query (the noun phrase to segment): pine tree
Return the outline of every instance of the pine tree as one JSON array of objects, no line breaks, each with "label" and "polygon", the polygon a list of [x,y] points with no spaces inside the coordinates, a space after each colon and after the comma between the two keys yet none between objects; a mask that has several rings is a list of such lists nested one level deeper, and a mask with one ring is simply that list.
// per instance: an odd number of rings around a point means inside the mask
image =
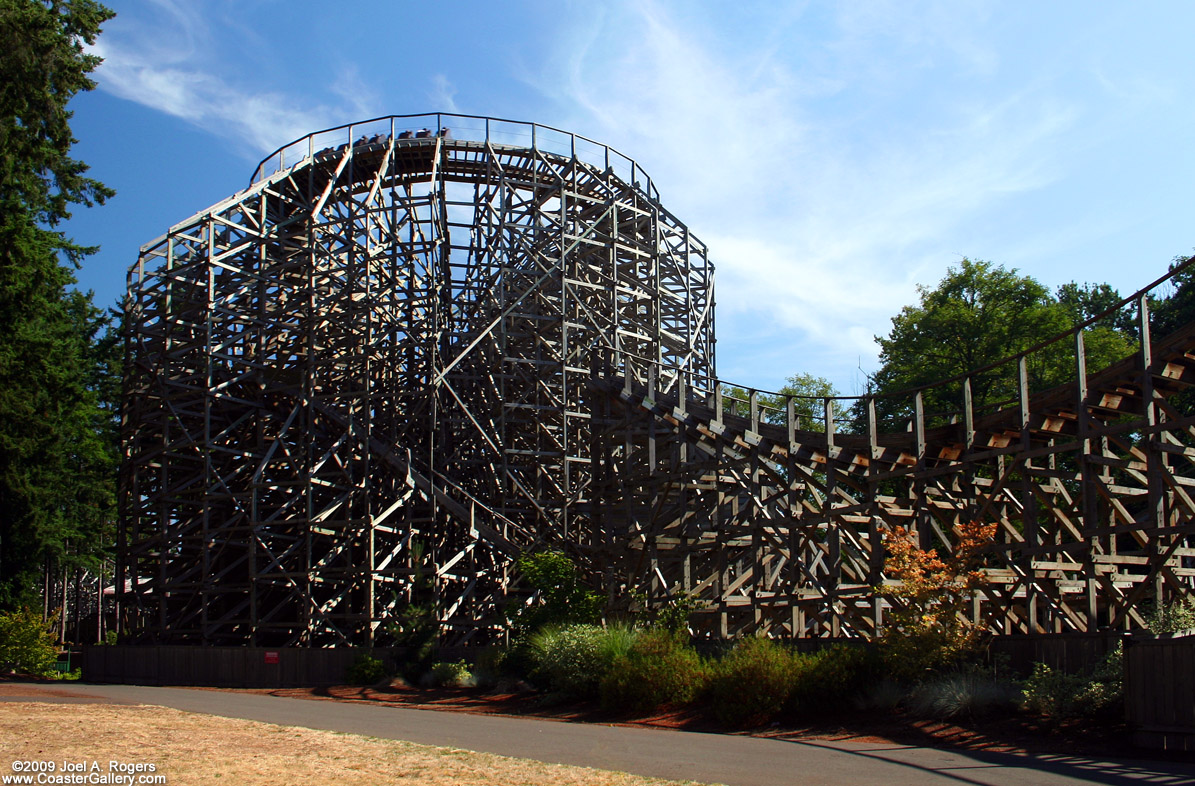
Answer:
[{"label": "pine tree", "polygon": [[67,105],[73,96],[96,86],[88,76],[100,59],[84,52],[84,43],[91,44],[112,11],[90,0],[0,0],[0,201],[0,610],[31,602],[46,561],[68,564],[93,558],[102,541],[99,529],[112,520],[114,448],[110,413],[101,400],[111,396],[114,348],[109,322],[86,296],[71,289],[78,263],[95,249],[74,243],[61,228],[74,205],[102,204],[113,192],[86,174],[88,166],[70,156],[74,142]]}]

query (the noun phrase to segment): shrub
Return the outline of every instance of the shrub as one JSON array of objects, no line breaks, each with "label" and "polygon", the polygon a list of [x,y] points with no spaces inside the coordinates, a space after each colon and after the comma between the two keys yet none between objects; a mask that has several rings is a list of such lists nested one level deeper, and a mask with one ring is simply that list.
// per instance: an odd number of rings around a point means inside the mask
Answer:
[{"label": "shrub", "polygon": [[1038,662],[1033,665],[1032,673],[1025,683],[1023,689],[1023,706],[1031,712],[1050,717],[1068,717],[1074,714],[1076,696],[1084,684],[1083,678],[1079,675],[1066,673],[1055,669],[1046,664]]},{"label": "shrub", "polygon": [[689,636],[689,620],[693,613],[707,605],[694,595],[683,591],[678,591],[655,610],[651,626],[677,636]]},{"label": "shrub", "polygon": [[910,710],[917,715],[935,718],[981,717],[997,709],[1015,706],[1020,693],[1015,684],[973,672],[959,672],[938,677],[922,683],[913,689],[907,699]]},{"label": "shrub", "polygon": [[475,683],[469,664],[463,660],[455,662],[436,662],[431,668],[430,673],[431,683],[438,687],[472,687]]},{"label": "shrub", "polygon": [[1055,669],[1043,663],[1035,663],[1031,674],[1024,684],[1022,695],[1024,709],[1055,719],[1092,715],[1116,711],[1123,700],[1122,669],[1123,647],[1119,645],[1108,653],[1095,668],[1082,673],[1070,674]]},{"label": "shrub", "polygon": [[547,626],[530,637],[528,646],[532,663],[532,676],[546,683],[552,692],[562,697],[589,698],[598,696],[601,680],[617,658],[628,655],[636,637],[635,632],[627,626],[615,625],[605,628],[596,625],[581,624],[562,627]]},{"label": "shrub", "polygon": [[517,559],[516,568],[537,595],[531,604],[518,606],[507,613],[514,640],[518,643],[541,628],[551,625],[562,626],[573,624],[595,624],[600,621],[605,599],[581,584],[576,567],[568,557],[560,552],[550,551],[524,554]]},{"label": "shrub", "polygon": [[786,703],[793,689],[795,661],[793,655],[781,645],[767,638],[750,638],[744,640],[718,663],[712,671],[709,688],[713,709],[719,720],[732,726],[760,725],[772,719]]},{"label": "shrub", "polygon": [[386,670],[381,660],[367,653],[360,653],[348,669],[345,677],[350,684],[359,685],[372,685],[383,679],[386,675]]},{"label": "shrub", "polygon": [[502,677],[508,674],[509,670],[508,656],[509,650],[501,646],[488,646],[481,650],[477,657],[476,663],[473,669],[473,679],[475,684],[479,686],[491,687],[499,682]]},{"label": "shrub", "polygon": [[0,672],[14,671],[35,676],[49,677],[56,675],[54,663],[58,660],[54,634],[50,631],[54,621],[43,622],[40,616],[26,608],[0,615]]},{"label": "shrub", "polygon": [[601,678],[604,667],[598,653],[598,641],[603,631],[599,625],[581,625],[559,626],[549,625],[530,635],[528,642],[531,665],[531,676],[552,691],[561,695],[582,697],[592,694]]},{"label": "shrub", "polygon": [[986,584],[986,576],[981,569],[981,552],[994,536],[997,525],[972,522],[959,526],[959,538],[952,555],[940,558],[935,549],[924,550],[914,545],[907,531],[898,526],[885,535],[885,545],[888,555],[885,561],[885,573],[897,580],[896,584],[878,588],[892,603],[888,624],[881,639],[886,671],[899,680],[916,682],[944,669],[956,666],[975,654],[982,631],[966,617],[965,611],[970,598]]},{"label": "shrub", "polygon": [[1188,599],[1181,599],[1155,609],[1147,618],[1147,626],[1150,632],[1156,634],[1171,634],[1186,630],[1195,629],[1195,603]]},{"label": "shrub", "polygon": [[904,686],[890,680],[882,679],[853,698],[852,705],[858,710],[888,713],[896,711],[905,700],[908,694],[908,689]]},{"label": "shrub", "polygon": [[863,647],[836,644],[813,653],[795,654],[794,659],[794,672],[792,689],[788,704],[791,711],[803,714],[815,713],[819,711],[841,709],[846,703],[862,695],[869,686],[873,685],[878,675],[877,657],[875,653]]},{"label": "shrub", "polygon": [[692,647],[677,637],[662,631],[647,631],[638,636],[628,652],[615,658],[602,680],[600,688],[603,707],[647,713],[665,704],[682,704],[692,701],[704,688],[708,679],[706,665]]},{"label": "shrub", "polygon": [[396,646],[404,650],[403,661],[401,669],[403,676],[409,680],[415,680],[429,671],[435,659],[440,630],[434,590],[435,568],[424,544],[413,538],[409,545],[411,565],[415,568],[408,596],[404,599],[396,593],[392,598],[396,609],[386,628]]}]

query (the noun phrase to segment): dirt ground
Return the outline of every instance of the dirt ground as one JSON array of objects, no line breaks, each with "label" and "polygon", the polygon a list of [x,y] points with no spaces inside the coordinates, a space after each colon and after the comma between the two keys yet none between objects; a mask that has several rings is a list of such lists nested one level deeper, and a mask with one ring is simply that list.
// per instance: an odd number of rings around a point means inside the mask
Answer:
[{"label": "dirt ground", "polygon": [[[129,765],[154,765],[154,774],[165,775],[165,784],[287,784],[296,786],[400,784],[495,786],[510,784],[593,784],[597,786],[661,786],[680,783],[584,768],[549,764],[453,749],[188,713],[158,706],[98,703],[51,703],[20,700],[20,685],[0,685],[0,767],[9,775],[13,761],[53,761],[59,774],[63,762],[82,763],[88,773],[94,760],[100,773],[108,772],[110,760]],[[68,687],[58,691],[61,698],[73,698]]]}]

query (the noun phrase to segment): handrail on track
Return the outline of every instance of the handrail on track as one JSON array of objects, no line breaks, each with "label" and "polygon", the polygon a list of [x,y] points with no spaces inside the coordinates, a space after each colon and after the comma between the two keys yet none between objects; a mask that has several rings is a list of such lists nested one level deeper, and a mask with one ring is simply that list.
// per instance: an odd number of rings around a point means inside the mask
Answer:
[{"label": "handrail on track", "polygon": [[[727,392],[730,388],[740,390],[749,397],[755,396],[760,420],[765,420],[767,412],[783,412],[758,402],[759,396],[787,402],[801,400],[816,402],[824,408],[830,406],[830,402],[849,402],[838,411],[853,402],[860,401],[911,397],[934,388],[959,383],[1000,367],[1029,357],[1062,340],[1070,339],[1130,305],[1140,307],[1149,293],[1195,265],[1194,254],[1149,284],[1126,297],[1110,308],[1056,335],[1046,339],[1022,351],[969,371],[923,385],[892,392],[855,395],[823,396],[794,395],[745,386],[713,376],[699,375],[682,367],[621,350],[616,353],[622,358],[628,374],[635,374],[634,365],[645,369],[656,368],[656,379],[685,375],[689,386],[708,395],[720,395],[723,400],[748,404],[750,399],[742,399]],[[1017,401],[1013,398],[1006,401],[988,405],[989,409],[997,409]],[[953,412],[935,413],[926,412],[926,416],[958,414]],[[1100,370],[1091,368],[1090,373]]]},{"label": "handrail on track", "polygon": [[344,144],[351,145],[359,136],[383,133],[394,139],[403,131],[430,124],[433,134],[450,125],[454,139],[527,148],[577,159],[612,171],[626,182],[637,186],[653,199],[660,198],[651,178],[634,159],[607,145],[575,133],[537,123],[484,116],[439,112],[407,115],[387,115],[312,132],[275,150],[259,162],[250,181],[252,185],[273,174],[313,158],[320,149]]}]

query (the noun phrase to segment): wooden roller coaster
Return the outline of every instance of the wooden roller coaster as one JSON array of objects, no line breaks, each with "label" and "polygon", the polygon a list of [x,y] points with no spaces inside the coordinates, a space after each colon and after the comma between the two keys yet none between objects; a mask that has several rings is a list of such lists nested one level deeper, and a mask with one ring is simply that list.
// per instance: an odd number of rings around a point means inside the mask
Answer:
[{"label": "wooden roller coaster", "polygon": [[[793,401],[748,390],[745,401],[731,401],[715,373],[713,274],[704,246],[664,208],[650,179],[629,157],[582,137],[537,125],[455,115],[386,117],[305,137],[263,161],[249,188],[196,215],[145,247],[129,278],[118,585],[124,626],[146,641],[309,646],[383,643],[390,623],[409,602],[432,600],[446,644],[484,643],[501,634],[504,608],[521,597],[511,568],[518,553],[547,546],[568,551],[616,602],[634,589],[653,604],[685,591],[703,603],[693,625],[701,635],[875,636],[885,625],[883,533],[901,525],[926,547],[950,548],[967,521],[996,522],[998,534],[985,555],[989,583],[972,601],[971,614],[999,634],[1140,627],[1144,607],[1190,595],[1195,566],[1194,418],[1170,404],[1195,378],[1195,326],[1154,341],[1145,291],[1138,293],[1140,351],[1116,365],[1088,373],[1081,326],[1070,334],[1076,381],[1053,390],[1030,391],[1025,356],[1010,359],[1018,382],[1001,409],[974,405],[968,378],[943,382],[960,392],[956,413],[926,415],[923,391],[909,391],[905,429],[882,430],[874,400],[862,399],[858,427],[841,434],[828,401],[815,423],[798,419]],[[437,131],[403,133],[423,123]]]}]

